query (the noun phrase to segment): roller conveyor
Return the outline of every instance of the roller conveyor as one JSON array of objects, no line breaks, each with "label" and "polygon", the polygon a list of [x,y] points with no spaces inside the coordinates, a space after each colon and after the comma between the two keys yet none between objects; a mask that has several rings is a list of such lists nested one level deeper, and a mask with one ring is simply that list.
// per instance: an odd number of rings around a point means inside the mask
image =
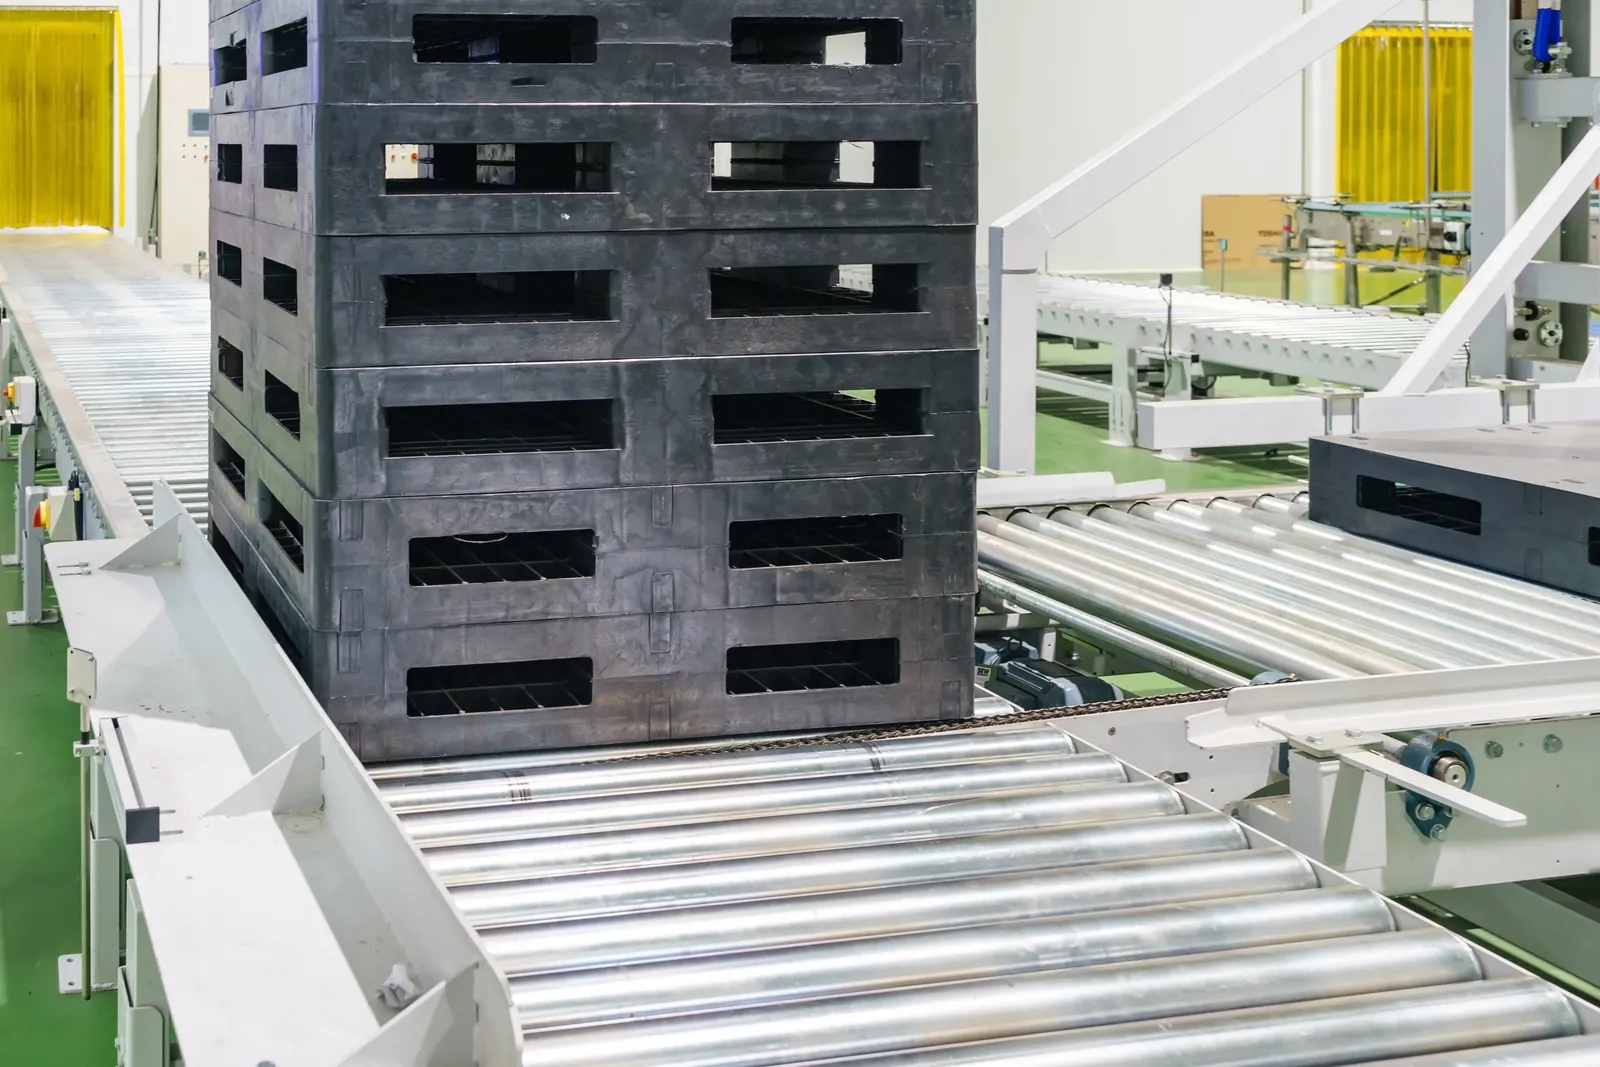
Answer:
[{"label": "roller conveyor", "polygon": [[[1401,909],[1072,739],[1061,719],[867,741],[790,738],[738,755],[687,744],[616,759],[608,750],[536,755],[520,770],[509,757],[394,765],[376,769],[379,787],[510,981],[527,1066],[774,1067],[788,1063],[935,1064],[1350,1064],[1508,1045],[1506,1065],[1600,1052],[1572,1001]],[[736,785],[721,784],[730,761],[748,761]],[[928,793],[914,783],[944,776],[945,791]]]},{"label": "roller conveyor", "polygon": [[[1096,1065],[1332,1065],[1390,1061],[1423,1067],[1557,1066],[1600,1058],[1597,1016],[1566,995],[1070,737],[1070,722],[1034,722],[857,742],[794,737],[374,767],[371,776],[508,981],[525,1064],[771,1067],[786,1063]],[[209,346],[203,322],[199,345],[186,350],[201,422],[186,438],[181,407],[170,411],[170,472],[119,430],[118,382],[135,392],[144,378],[61,372],[48,388],[53,403],[84,418],[61,422],[74,457],[98,441],[131,491],[166,473],[205,472],[204,401]],[[29,255],[0,243],[5,292],[29,310],[24,339],[88,340],[65,327],[81,302],[131,301],[162,278],[116,277],[120,248],[83,249],[93,286],[72,282],[70,241],[26,289]],[[176,640],[164,679],[230,686],[199,669],[200,646]],[[173,584],[176,577],[158,570],[137,581]],[[239,710],[236,687],[216,706]],[[1554,607],[1529,597],[1530,618]],[[208,616],[191,634],[218,635]],[[118,345],[130,366],[140,350]]]},{"label": "roller conveyor", "polygon": [[135,511],[149,522],[154,480],[164,479],[200,524],[207,522],[207,393],[210,386],[210,304],[208,287],[107,234],[12,234],[0,236],[0,294],[17,322],[24,372],[36,376],[55,439],[70,449],[73,465],[90,485],[96,506],[112,530],[129,537]]},{"label": "roller conveyor", "polygon": [[[1033,593],[1045,599],[1029,606],[1062,619],[1069,611],[1086,611],[1162,643],[1173,656],[1191,657],[1245,679],[1272,669],[1311,679],[1514,664],[1600,655],[1600,606],[1572,595],[1351,535],[1307,520],[1305,500],[1269,495],[1250,500],[1174,499],[1121,506],[1045,509],[979,517],[980,584],[1002,597]],[[1201,671],[1177,662],[1191,676]]]},{"label": "roller conveyor", "polygon": [[[1315,306],[1296,302],[1188,289],[1163,290],[1151,285],[1060,274],[1040,274],[1038,328],[1041,334],[1140,348],[1164,347],[1170,295],[1174,350],[1196,354],[1206,362],[1264,373],[1299,376],[1374,389],[1384,386],[1433,325],[1430,318],[1393,314],[1382,310]],[[1464,384],[1465,348],[1443,380],[1445,384]]]}]

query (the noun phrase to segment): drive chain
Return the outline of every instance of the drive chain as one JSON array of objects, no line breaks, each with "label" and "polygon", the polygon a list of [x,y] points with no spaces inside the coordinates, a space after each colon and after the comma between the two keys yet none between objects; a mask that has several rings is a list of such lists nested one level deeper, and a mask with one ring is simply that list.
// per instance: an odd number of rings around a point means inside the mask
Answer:
[{"label": "drive chain", "polygon": [[863,743],[996,727],[1225,699],[1231,690],[1226,688],[1213,689],[1158,696],[1127,698],[1072,707],[1025,711],[1008,715],[969,719],[908,723],[888,727],[833,731],[809,736],[765,741],[755,740],[746,745],[717,749],[710,753],[693,751],[637,754],[593,761],[605,764],[711,754],[719,755],[748,753],[836,744]]}]

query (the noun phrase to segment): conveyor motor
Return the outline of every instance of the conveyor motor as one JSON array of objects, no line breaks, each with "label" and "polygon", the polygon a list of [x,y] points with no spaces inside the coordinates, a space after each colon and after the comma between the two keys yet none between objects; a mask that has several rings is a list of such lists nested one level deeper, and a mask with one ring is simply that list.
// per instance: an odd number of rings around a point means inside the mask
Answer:
[{"label": "conveyor motor", "polygon": [[1039,659],[1018,659],[995,665],[984,688],[1026,710],[1074,707],[1123,699],[1126,693],[1113,684],[1053,662]]}]

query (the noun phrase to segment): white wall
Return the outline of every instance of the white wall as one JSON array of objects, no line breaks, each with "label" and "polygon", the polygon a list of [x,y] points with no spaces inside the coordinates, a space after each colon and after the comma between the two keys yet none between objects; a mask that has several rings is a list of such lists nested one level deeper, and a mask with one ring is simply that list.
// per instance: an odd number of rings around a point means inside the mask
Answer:
[{"label": "white wall", "polygon": [[[1096,154],[1303,13],[1301,0],[979,0],[979,90],[981,135],[980,220],[984,226]],[[1049,269],[1088,271],[1196,270],[1200,262],[1200,199],[1210,193],[1333,193],[1333,62],[1324,60],[1303,78],[1291,81],[1161,169],[1061,239],[1051,251]],[[1472,0],[1431,0],[1430,17],[1436,21],[1470,22]],[[1385,17],[1391,20],[1420,20],[1423,0],[1406,0]]]},{"label": "white wall", "polygon": [[[1299,16],[1299,0],[979,0],[980,220],[984,225],[1052,183],[1227,65],[1245,42],[1258,42]],[[1296,192],[1301,184],[1301,101],[1297,85],[1277,92],[1080,225],[1055,246],[1048,266],[1058,270],[1155,270],[1199,267],[1200,197],[1203,193]]]},{"label": "white wall", "polygon": [[156,196],[157,121],[156,80],[158,68],[178,64],[203,64],[209,67],[208,18],[206,0],[121,0],[123,24],[128,113],[127,211],[126,225],[118,228],[117,235],[144,247],[149,233]]}]

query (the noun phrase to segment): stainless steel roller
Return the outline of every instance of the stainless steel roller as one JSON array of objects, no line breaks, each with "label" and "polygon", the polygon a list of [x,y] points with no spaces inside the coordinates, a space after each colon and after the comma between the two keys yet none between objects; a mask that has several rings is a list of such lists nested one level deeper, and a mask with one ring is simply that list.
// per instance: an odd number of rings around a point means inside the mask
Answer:
[{"label": "stainless steel roller", "polygon": [[594,874],[458,887],[451,892],[455,904],[471,924],[480,927],[509,925],[879,887],[943,881],[951,878],[1065,868],[1169,856],[1221,852],[1245,847],[1246,840],[1238,823],[1222,814],[1204,814],[1105,822],[1089,825],[827,851],[603,872]]},{"label": "stainless steel roller", "polygon": [[528,1033],[525,1037],[523,1063],[532,1067],[759,1067],[953,1044],[1368,993],[1475,981],[1482,976],[1477,959],[1465,941],[1442,931],[1420,930],[1348,938],[1305,945],[1239,950],[1171,960],[1126,963],[929,986],[759,1008]]},{"label": "stainless steel roller", "polygon": [[1224,500],[1054,510],[1047,516],[1019,512],[1007,521],[979,515],[979,561],[1026,592],[1107,618],[1147,640],[1247,677],[1272,668],[1308,679],[1548,660],[1595,653],[1600,635],[1600,608],[1554,592],[1343,534],[1303,519],[1304,505],[1268,496],[1251,506]]},{"label": "stainless steel roller", "polygon": [[515,979],[511,989],[522,1026],[533,1029],[762,1005],[885,989],[1294,942],[1306,942],[1384,932],[1393,928],[1386,902],[1366,889],[1343,887],[1210,902],[1118,911],[1083,917],[1046,919],[901,936]]},{"label": "stainless steel roller", "polygon": [[1403,586],[1366,582],[1346,571],[1313,558],[1287,558],[1272,541],[1256,536],[1227,537],[1199,523],[1187,522],[1149,505],[1136,505],[1126,511],[1111,507],[1096,508],[1088,520],[1094,530],[1137,542],[1156,550],[1185,547],[1208,560],[1219,560],[1234,572],[1254,575],[1258,581],[1321,593],[1357,607],[1385,614],[1393,624],[1403,622],[1435,631],[1464,654],[1475,654],[1488,664],[1552,656],[1544,646],[1465,614],[1440,612],[1437,604],[1411,596]]},{"label": "stainless steel roller", "polygon": [[518,878],[546,878],[604,870],[667,864],[685,864],[782,853],[796,853],[1133,818],[1180,814],[1184,807],[1175,792],[1160,783],[1144,782],[1097,786],[1054,787],[1037,793],[1007,794],[853,810],[821,812],[578,835],[503,843],[441,847],[426,852],[428,866],[449,886]]},{"label": "stainless steel roller", "polygon": [[986,760],[1071,755],[1076,750],[1066,732],[1049,721],[867,742],[816,744],[754,752],[701,754],[583,765],[445,779],[402,780],[383,783],[380,787],[386,801],[398,812],[441,809],[687,788],[698,786],[864,774],[885,770],[973,763]]},{"label": "stainless steel roller", "polygon": [[[1555,648],[1569,650],[1569,654],[1600,651],[1600,625],[1590,623],[1586,614],[1549,606],[1520,590],[1481,587],[1466,574],[1470,569],[1457,566],[1449,570],[1437,570],[1387,556],[1366,539],[1350,539],[1325,526],[1310,530],[1299,527],[1277,531],[1283,545],[1319,555],[1356,574],[1403,584],[1419,595],[1438,597],[1442,602],[1473,610],[1505,614],[1524,632],[1535,634]],[[1253,508],[1237,512],[1227,507],[1207,508],[1180,501],[1170,507],[1172,514],[1217,527],[1227,527],[1246,532],[1260,521]]]},{"label": "stainless steel roller", "polygon": [[1308,496],[1302,495],[1292,502],[1269,496],[1257,501],[1253,516],[1266,522],[1307,534],[1320,540],[1358,547],[1361,551],[1399,561],[1448,577],[1451,581],[1498,592],[1500,598],[1513,600],[1519,604],[1538,602],[1566,617],[1580,615],[1596,626],[1600,626],[1600,603],[1506,576],[1407,550],[1394,545],[1354,536],[1332,527],[1310,521],[1308,517]]},{"label": "stainless steel roller", "polygon": [[978,552],[981,563],[1069,604],[1105,615],[1249,677],[1272,668],[1294,673],[1306,679],[1358,677],[1362,673],[1349,665],[1314,653],[1273,633],[1184,608],[1159,595],[1081,567],[1065,566],[987,532],[994,520],[979,515]]},{"label": "stainless steel roller", "polygon": [[1052,519],[1138,554],[1140,559],[1156,558],[1232,588],[1243,588],[1296,602],[1319,617],[1331,617],[1365,628],[1366,640],[1380,642],[1392,637],[1421,644],[1437,659],[1454,667],[1500,663],[1513,646],[1500,640],[1490,624],[1440,619],[1437,612],[1415,607],[1389,590],[1368,589],[1347,580],[1337,580],[1309,569],[1292,567],[1265,554],[1252,552],[1230,542],[1156,524],[1134,514],[1106,506],[1087,516],[1064,509],[1051,514]]},{"label": "stainless steel roller", "polygon": [[1045,536],[1020,524],[1036,517],[1020,514],[1016,521],[1003,523],[980,516],[980,530],[1010,541],[1043,558],[1054,561],[1079,572],[1101,573],[1123,588],[1136,588],[1161,599],[1178,609],[1223,618],[1250,629],[1272,633],[1304,649],[1364,674],[1403,673],[1415,668],[1405,661],[1361,646],[1341,637],[1337,638],[1311,626],[1209,594],[1194,591],[1115,559],[1094,541],[1066,528],[1060,537]]},{"label": "stainless steel roller", "polygon": [[829,1067],[1343,1067],[1389,1057],[1567,1037],[1580,1028],[1570,1002],[1551,987],[1531,978],[1439,986],[1421,991],[1388,992],[1123,1025],[880,1055],[822,1061]]},{"label": "stainless steel roller", "polygon": [[1047,758],[981,761],[961,766],[924,768],[822,778],[697,788],[434,812],[400,813],[407,832],[421,845],[494,841],[600,830],[721,820],[744,815],[793,813],[964,797],[987,793],[1020,792],[1055,786],[1125,781],[1125,771],[1115,759],[1098,753]]},{"label": "stainless steel roller", "polygon": [[1208,687],[1231,688],[1249,684],[1249,678],[1213,665],[1203,659],[1157,641],[1080,609],[1074,608],[991,571],[980,569],[978,575],[979,590],[1001,598],[1009,604],[1037,613],[1066,626],[1079,636],[1089,639],[1105,650],[1126,653],[1146,662],[1175,678]]},{"label": "stainless steel roller", "polygon": [[1469,1051],[1449,1052],[1387,1060],[1367,1067],[1593,1067],[1600,1062],[1600,1036],[1585,1035],[1566,1038]]},{"label": "stainless steel roller", "polygon": [[763,901],[485,931],[481,939],[509,975],[548,973],[897,934],[1172,903],[1203,901],[1316,888],[1318,878],[1306,859],[1286,849],[1257,849],[1018,875],[962,879],[923,885],[823,894],[797,900]]},{"label": "stainless steel roller", "polygon": [[1159,553],[1100,534],[1094,535],[1068,522],[1059,522],[1029,514],[1013,516],[1012,523],[1068,546],[1084,548],[1122,564],[1131,564],[1150,581],[1163,581],[1190,594],[1236,604],[1346,642],[1355,647],[1370,649],[1381,643],[1387,654],[1420,669],[1447,669],[1472,664],[1426,635],[1398,631],[1389,617],[1368,612],[1352,619],[1345,604],[1303,589],[1269,583],[1258,585],[1251,576],[1216,572],[1207,559],[1186,559],[1182,545],[1169,546]]},{"label": "stainless steel roller", "polygon": [[[1166,509],[1138,506],[1133,513],[1164,530],[1179,530],[1224,543],[1232,543],[1256,553],[1272,555],[1294,567],[1345,584],[1356,590],[1386,591],[1418,607],[1441,622],[1478,623],[1486,605],[1462,585],[1398,564],[1372,558],[1364,565],[1360,551],[1342,549],[1287,531],[1265,528],[1253,518],[1180,503]],[[1560,658],[1576,654],[1582,643],[1569,635],[1556,635],[1540,621],[1521,618],[1515,611],[1506,610],[1504,625],[1499,628],[1500,639],[1484,642],[1482,648],[1501,652],[1508,642],[1518,648],[1518,661]]]}]

